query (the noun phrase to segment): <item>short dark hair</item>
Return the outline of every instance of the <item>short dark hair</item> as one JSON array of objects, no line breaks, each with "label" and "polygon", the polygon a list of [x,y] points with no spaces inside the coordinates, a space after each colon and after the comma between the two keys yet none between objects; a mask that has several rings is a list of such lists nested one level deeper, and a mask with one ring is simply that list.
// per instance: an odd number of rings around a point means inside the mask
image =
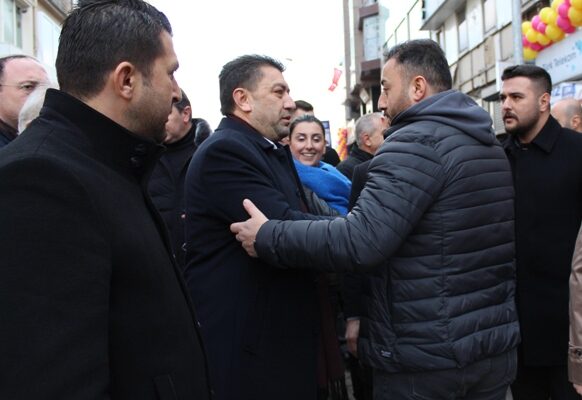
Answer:
[{"label": "short dark hair", "polygon": [[550,74],[544,69],[538,66],[529,64],[524,64],[520,65],[516,65],[505,68],[502,74],[501,79],[502,81],[517,77],[524,77],[529,79],[533,82],[545,93],[551,94],[552,88],[552,82]]},{"label": "short dark hair", "polygon": [[181,89],[181,100],[173,103],[173,105],[178,111],[182,112],[187,106],[191,106],[191,104],[185,92]]},{"label": "short dark hair", "polygon": [[299,123],[308,122],[316,123],[320,126],[325,139],[325,129],[322,122],[312,114],[303,114],[293,119],[289,127],[289,138],[291,138],[292,133],[295,128]]},{"label": "short dark hair", "polygon": [[219,84],[221,108],[221,114],[226,115],[233,112],[235,108],[235,104],[232,95],[235,89],[241,87],[250,90],[254,90],[257,84],[263,75],[261,67],[266,66],[270,66],[275,68],[282,72],[285,70],[284,65],[279,61],[267,56],[259,55],[243,55],[229,62],[223,66],[219,76]]},{"label": "short dark hair", "polygon": [[120,62],[127,61],[133,63],[145,77],[149,77],[154,60],[162,54],[164,50],[160,35],[163,30],[172,35],[171,25],[165,15],[149,4],[141,0],[80,0],[78,5],[65,20],[60,36],[56,65],[58,81],[62,90],[78,97],[90,97],[100,92],[104,87],[106,74],[112,71]]},{"label": "short dark hair", "polygon": [[314,107],[308,102],[303,100],[296,100],[295,103],[296,109],[298,109],[302,110],[306,112],[312,112],[314,111]]},{"label": "short dark hair", "polygon": [[385,62],[394,59],[403,67],[403,70],[407,76],[420,75],[424,77],[429,85],[439,92],[445,91],[452,88],[452,78],[445,54],[438,44],[434,41],[429,39],[418,39],[404,42],[393,47],[385,54]]},{"label": "short dark hair", "polygon": [[37,61],[36,58],[26,55],[21,54],[17,54],[15,55],[11,55],[0,58],[0,80],[1,82],[3,78],[5,65],[10,61],[16,59],[30,59],[36,61]]}]

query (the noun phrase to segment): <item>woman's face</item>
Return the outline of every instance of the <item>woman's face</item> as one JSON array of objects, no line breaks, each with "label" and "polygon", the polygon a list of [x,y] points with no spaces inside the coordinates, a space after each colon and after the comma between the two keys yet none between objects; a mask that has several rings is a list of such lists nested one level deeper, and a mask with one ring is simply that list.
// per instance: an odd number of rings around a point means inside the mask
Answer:
[{"label": "woman's face", "polygon": [[320,125],[315,122],[301,122],[296,125],[294,129],[290,134],[289,144],[291,153],[296,160],[305,165],[312,166],[318,165],[325,151],[325,137]]}]

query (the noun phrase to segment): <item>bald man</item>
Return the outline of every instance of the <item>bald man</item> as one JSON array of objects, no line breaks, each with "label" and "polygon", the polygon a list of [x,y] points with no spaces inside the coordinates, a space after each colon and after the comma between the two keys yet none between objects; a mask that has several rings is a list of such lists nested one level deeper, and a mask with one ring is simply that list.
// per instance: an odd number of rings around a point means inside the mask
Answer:
[{"label": "bald man", "polygon": [[559,123],[563,127],[582,133],[582,107],[579,100],[572,98],[562,99],[552,106],[551,114]]},{"label": "bald man", "polygon": [[18,116],[27,98],[34,90],[38,85],[48,85],[49,79],[46,70],[35,58],[24,55],[13,55],[0,58],[0,148],[6,145],[16,138],[18,130]]}]

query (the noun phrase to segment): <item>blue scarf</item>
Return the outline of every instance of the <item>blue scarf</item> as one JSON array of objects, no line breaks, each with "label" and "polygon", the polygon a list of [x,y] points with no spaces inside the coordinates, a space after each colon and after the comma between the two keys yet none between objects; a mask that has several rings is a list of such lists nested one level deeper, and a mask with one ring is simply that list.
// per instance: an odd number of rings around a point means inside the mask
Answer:
[{"label": "blue scarf", "polygon": [[334,166],[320,161],[317,166],[310,166],[304,165],[294,159],[296,169],[302,184],[312,190],[316,195],[327,203],[331,207],[336,210],[342,215],[346,215],[348,211],[348,201],[351,188],[351,182],[340,172]]}]

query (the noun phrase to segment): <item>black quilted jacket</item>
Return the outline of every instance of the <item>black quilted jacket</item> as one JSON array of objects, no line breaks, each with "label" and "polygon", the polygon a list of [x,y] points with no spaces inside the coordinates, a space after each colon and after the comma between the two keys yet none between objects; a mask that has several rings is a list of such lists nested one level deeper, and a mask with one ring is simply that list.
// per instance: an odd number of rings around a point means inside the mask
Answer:
[{"label": "black quilted jacket", "polygon": [[430,97],[396,116],[389,136],[370,164],[368,181],[351,213],[347,217],[328,221],[269,221],[258,232],[256,247],[260,257],[278,265],[317,268],[337,271],[354,270],[369,271],[366,306],[358,349],[364,362],[387,371],[418,371],[461,367],[516,347],[520,339],[514,297],[515,291],[513,187],[510,167],[503,150],[492,131],[489,115],[468,97],[452,89]]}]

